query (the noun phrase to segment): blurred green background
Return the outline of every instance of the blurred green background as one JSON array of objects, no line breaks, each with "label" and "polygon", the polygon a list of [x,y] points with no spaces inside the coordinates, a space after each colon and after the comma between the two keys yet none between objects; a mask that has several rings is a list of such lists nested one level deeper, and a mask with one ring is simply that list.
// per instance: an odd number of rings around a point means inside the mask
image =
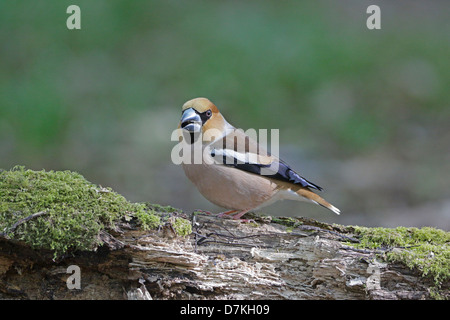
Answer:
[{"label": "blurred green background", "polygon": [[[280,202],[262,210],[266,214],[306,216],[329,222],[375,226],[436,226],[448,230],[450,226],[450,6],[448,1],[262,1],[128,1],[109,0],[33,1],[0,0],[0,168],[8,169],[18,164],[34,169],[76,170],[94,183],[111,187],[133,201],[146,201],[178,207],[188,211],[195,209],[220,210],[203,198],[185,177],[181,168],[171,163],[170,152],[174,144],[169,136],[178,123],[182,103],[197,96],[208,97],[218,106],[229,122],[240,128],[278,128],[280,132],[282,158],[301,174],[324,188],[323,196],[343,211],[339,217],[319,207],[301,202]],[[66,9],[71,3],[81,7],[81,30],[68,30]],[[372,3],[381,7],[381,30],[368,30],[366,9]]]}]

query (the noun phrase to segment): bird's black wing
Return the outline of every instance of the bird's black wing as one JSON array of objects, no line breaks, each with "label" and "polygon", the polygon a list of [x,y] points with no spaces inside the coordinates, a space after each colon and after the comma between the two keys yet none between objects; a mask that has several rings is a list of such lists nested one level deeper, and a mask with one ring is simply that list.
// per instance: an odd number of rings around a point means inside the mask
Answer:
[{"label": "bird's black wing", "polygon": [[216,164],[224,165],[251,173],[260,175],[268,178],[300,185],[303,187],[312,188],[321,191],[321,187],[309,181],[290,168],[284,161],[274,158],[270,164],[259,163],[256,161],[251,161],[251,157],[245,154],[236,152],[228,149],[211,149],[211,156],[214,160]]}]

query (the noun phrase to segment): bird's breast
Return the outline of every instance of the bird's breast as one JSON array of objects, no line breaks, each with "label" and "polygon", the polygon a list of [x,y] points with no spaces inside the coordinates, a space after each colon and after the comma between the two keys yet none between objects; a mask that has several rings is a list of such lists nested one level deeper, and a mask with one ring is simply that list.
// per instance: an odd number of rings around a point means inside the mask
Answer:
[{"label": "bird's breast", "polygon": [[201,194],[210,201],[217,205],[228,209],[237,210],[243,210],[252,209],[260,206],[272,198],[278,191],[277,185],[266,178],[234,168],[215,164],[182,164],[183,168],[187,177],[195,184]]}]

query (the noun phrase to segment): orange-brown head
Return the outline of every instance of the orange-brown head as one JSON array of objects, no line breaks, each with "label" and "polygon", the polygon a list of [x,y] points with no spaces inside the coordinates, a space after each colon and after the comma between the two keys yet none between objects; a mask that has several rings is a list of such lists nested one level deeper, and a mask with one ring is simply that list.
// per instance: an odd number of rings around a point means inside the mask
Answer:
[{"label": "orange-brown head", "polygon": [[215,105],[207,98],[196,98],[186,102],[182,108],[182,116],[180,122],[179,127],[192,133],[201,132],[204,134],[209,130],[213,129],[217,131],[223,132],[230,127]]}]

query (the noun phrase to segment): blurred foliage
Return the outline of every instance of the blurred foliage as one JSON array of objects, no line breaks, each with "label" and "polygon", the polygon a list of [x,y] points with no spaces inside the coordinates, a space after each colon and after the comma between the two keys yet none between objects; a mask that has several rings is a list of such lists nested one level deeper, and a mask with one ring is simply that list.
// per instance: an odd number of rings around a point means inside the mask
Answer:
[{"label": "blurred foliage", "polygon": [[[402,160],[415,162],[418,153],[430,154],[432,166],[449,159],[450,77],[448,5],[444,0],[429,4],[413,1],[406,6],[382,1],[151,1],[87,0],[65,1],[16,1],[2,0],[0,7],[0,167],[7,169],[19,163],[37,169],[73,169],[90,175],[90,180],[122,186],[121,193],[135,182],[126,179],[127,167],[136,166],[135,171],[152,170],[149,165],[167,160],[172,146],[168,137],[177,124],[181,105],[190,98],[205,96],[217,104],[231,123],[243,128],[280,128],[281,141],[327,158],[344,160],[381,149],[387,153],[397,153]],[[378,3],[382,9],[382,30],[371,31],[366,28],[366,7]],[[72,3],[81,7],[81,30],[70,31],[66,28],[67,8]],[[148,186],[170,194],[170,187],[160,187],[159,173],[150,173],[147,179],[158,182]],[[434,190],[443,183],[425,183],[427,190]],[[421,180],[428,171],[423,169],[411,179]],[[432,148],[443,151],[445,155],[432,153]]]}]

